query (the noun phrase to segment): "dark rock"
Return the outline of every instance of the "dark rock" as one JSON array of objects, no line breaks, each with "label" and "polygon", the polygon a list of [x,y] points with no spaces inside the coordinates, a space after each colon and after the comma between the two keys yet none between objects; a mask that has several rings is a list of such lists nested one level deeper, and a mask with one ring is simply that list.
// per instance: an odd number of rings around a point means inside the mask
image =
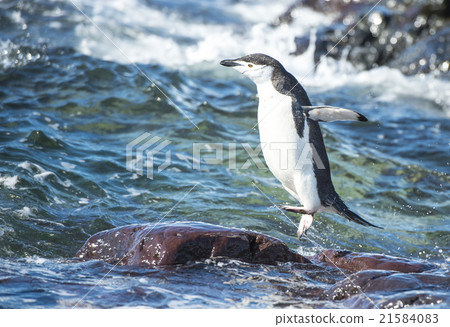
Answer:
[{"label": "dark rock", "polygon": [[380,278],[392,275],[394,273],[391,271],[367,270],[369,271],[364,271],[353,274],[347,277],[343,280],[337,283],[331,287],[328,293],[328,298],[334,300],[342,300],[350,297],[356,295],[362,294],[368,292],[368,288],[372,282]]},{"label": "dark rock", "polygon": [[360,253],[356,253],[348,251],[326,250],[317,255],[313,259],[330,264],[344,270],[352,271],[373,270],[371,269],[395,271],[407,273],[416,272],[421,272],[436,268],[435,266],[418,261],[390,256],[378,254]]},{"label": "dark rock", "polygon": [[[289,307],[298,303],[299,298],[321,301],[340,301],[342,306],[356,308],[386,308],[431,305],[439,305],[450,301],[447,292],[441,290],[448,289],[450,281],[446,272],[423,272],[437,267],[417,261],[376,254],[356,253],[346,251],[326,250],[310,259],[319,264],[312,264],[310,260],[289,249],[284,243],[274,238],[254,232],[197,222],[177,222],[151,225],[134,225],[121,227],[97,233],[90,238],[77,253],[76,257],[82,260],[101,260],[112,264],[145,267],[179,265],[211,259],[216,261],[234,259],[249,263],[275,265],[279,263],[292,262],[301,264],[280,265],[276,267],[278,274],[291,276],[292,270],[301,269],[301,273],[291,281],[284,283],[277,279],[277,288],[281,294],[289,294],[275,307]],[[340,269],[330,269],[336,266]],[[312,287],[309,281],[314,281]]]},{"label": "dark rock", "polygon": [[[279,18],[276,24],[289,23],[294,19],[292,13],[297,7],[306,6],[323,13],[339,13],[338,18],[330,25],[317,29],[314,55],[315,65],[319,62],[324,55],[336,59],[346,59],[358,68],[365,70],[384,65],[400,69],[406,74],[428,73],[432,72],[442,77],[446,77],[449,69],[448,50],[449,45],[447,28],[449,23],[450,13],[450,0],[435,0],[424,2],[401,0],[386,2],[385,6],[379,4],[374,8],[376,1],[368,0],[364,1],[340,0],[336,1],[316,0],[302,0],[295,3]],[[293,54],[300,55],[305,51],[305,45],[310,36],[300,36],[295,38],[296,50]]]},{"label": "dark rock", "polygon": [[366,16],[371,7],[362,8],[357,12],[348,12],[339,22],[327,27],[318,30],[316,40],[316,49],[314,57],[317,64],[321,57],[327,55],[333,58],[338,59],[344,58],[351,62],[357,67],[364,70],[384,65],[394,59],[402,50],[411,45],[420,33],[420,28],[414,30],[410,25],[406,25],[401,20],[402,16],[398,16],[394,11],[380,5]]},{"label": "dark rock", "polygon": [[362,293],[344,300],[341,304],[345,308],[368,309],[376,308],[377,309],[391,309],[424,307],[425,305],[429,308],[448,308],[447,304],[450,303],[450,299],[448,295],[442,292],[432,294],[428,291],[413,290],[411,291],[407,291],[391,294],[382,293],[383,295],[375,293]]},{"label": "dark rock", "polygon": [[449,56],[450,52],[450,26],[441,30],[435,34],[418,42],[411,47],[406,49],[398,58],[389,64],[389,66],[399,68],[404,73],[408,75],[424,73],[424,74],[433,73],[436,75],[445,74],[449,72],[450,68],[450,60]]},{"label": "dark rock", "polygon": [[177,222],[164,224],[148,225],[134,225],[121,227],[97,233],[90,238],[77,253],[76,257],[85,260],[102,260],[112,264],[139,266],[156,266],[181,264],[208,259],[235,259],[246,262],[274,265],[278,262],[289,262],[310,263],[309,260],[292,251],[282,242],[274,238],[254,232],[197,222]]},{"label": "dark rock", "polygon": [[300,7],[308,7],[316,11],[326,13],[332,13],[341,12],[339,13],[357,11],[358,9],[366,7],[368,3],[376,4],[376,0],[367,0],[364,2],[357,0],[332,0],[334,1],[326,0],[297,0],[281,15],[277,19],[272,25],[274,26],[278,26],[282,24],[287,24],[291,23],[294,19],[292,15],[294,11]]},{"label": "dark rock", "polygon": [[304,36],[300,37],[296,37],[294,41],[296,45],[296,48],[295,52],[291,53],[293,55],[300,55],[304,53],[308,48],[310,44],[310,40],[309,36]]},{"label": "dark rock", "polygon": [[431,293],[426,291],[410,291],[397,294],[393,294],[380,301],[377,306],[378,308],[393,309],[412,307],[420,306],[422,307],[427,305],[431,308],[436,308],[436,305],[444,304],[444,308],[448,308],[446,304],[450,303],[450,298],[447,292],[435,292]]},{"label": "dark rock", "polygon": [[345,300],[346,306],[356,308],[398,308],[416,305],[437,304],[443,301],[448,301],[448,294],[439,294],[439,289],[448,287],[448,278],[443,276],[442,278],[429,278],[430,274],[402,273],[391,271],[367,270],[355,273],[349,276],[332,286],[328,292],[328,299],[340,301]]}]

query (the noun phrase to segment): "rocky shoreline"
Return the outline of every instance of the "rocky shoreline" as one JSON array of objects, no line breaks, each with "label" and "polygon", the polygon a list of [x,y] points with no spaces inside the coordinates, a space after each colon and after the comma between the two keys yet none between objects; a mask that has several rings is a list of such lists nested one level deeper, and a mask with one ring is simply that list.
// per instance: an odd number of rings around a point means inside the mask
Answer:
[{"label": "rocky shoreline", "polygon": [[[211,260],[215,262],[234,260],[257,265],[276,265],[292,263],[292,269],[299,269],[313,272],[313,278],[319,278],[324,274],[334,276],[329,286],[323,289],[313,288],[308,296],[314,296],[314,298],[348,302],[349,307],[371,308],[391,307],[393,298],[408,305],[436,303],[436,296],[427,293],[427,291],[449,286],[449,282],[445,275],[441,278],[429,273],[439,267],[421,261],[378,254],[352,252],[329,249],[310,257],[305,257],[292,250],[283,242],[275,238],[255,232],[198,222],[176,222],[151,225],[130,225],[100,232],[90,237],[80,250],[74,256],[80,260],[100,260],[115,265],[143,267],[151,268],[190,265]],[[422,290],[421,294],[410,295],[407,290]],[[378,299],[376,304],[371,296]],[[323,270],[323,274],[317,272]]]},{"label": "rocky shoreline", "polygon": [[311,42],[315,42],[314,59],[316,64],[325,56],[337,59],[345,59],[361,70],[366,70],[382,66],[397,68],[406,75],[425,74],[432,74],[440,78],[449,79],[450,61],[448,55],[450,51],[450,0],[414,1],[407,0],[389,1],[383,1],[378,4],[376,0],[298,0],[283,14],[278,18],[274,25],[291,24],[295,19],[295,10],[300,7],[308,7],[316,11],[336,16],[330,25],[319,28],[314,35],[299,35],[295,40],[296,49],[291,55],[299,55],[305,52]]}]

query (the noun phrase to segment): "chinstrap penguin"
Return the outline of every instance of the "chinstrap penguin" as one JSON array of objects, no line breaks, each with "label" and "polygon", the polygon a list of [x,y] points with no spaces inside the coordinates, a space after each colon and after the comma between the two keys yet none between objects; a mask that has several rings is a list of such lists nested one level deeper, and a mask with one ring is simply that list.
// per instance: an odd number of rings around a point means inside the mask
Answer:
[{"label": "chinstrap penguin", "polygon": [[258,114],[258,123],[262,150],[266,162],[270,170],[288,192],[301,203],[303,207],[283,206],[284,210],[302,214],[297,234],[299,238],[311,227],[314,214],[323,210],[334,212],[352,221],[365,226],[377,227],[350,210],[336,192],[331,179],[329,162],[319,123],[340,120],[348,120],[367,121],[366,117],[352,110],[328,106],[312,106],[307,93],[293,75],[286,71],[284,67],[272,57],[262,54],[252,54],[237,59],[220,61],[221,65],[233,68],[250,79],[256,84],[259,99]]}]

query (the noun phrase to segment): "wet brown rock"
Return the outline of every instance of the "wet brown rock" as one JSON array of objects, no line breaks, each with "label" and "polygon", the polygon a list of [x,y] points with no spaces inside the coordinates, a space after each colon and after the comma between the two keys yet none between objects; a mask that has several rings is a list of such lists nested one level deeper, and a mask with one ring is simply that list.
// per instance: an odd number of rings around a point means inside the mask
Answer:
[{"label": "wet brown rock", "polygon": [[324,250],[318,255],[316,255],[313,259],[330,264],[349,271],[376,270],[388,270],[402,272],[406,273],[421,272],[435,268],[435,266],[414,260],[378,254],[362,253],[357,253],[348,251]]},{"label": "wet brown rock", "polygon": [[434,304],[448,301],[449,296],[445,291],[440,294],[439,290],[448,288],[448,278],[445,276],[436,276],[425,273],[402,273],[393,271],[367,270],[355,273],[347,277],[343,280],[333,285],[328,291],[328,299],[337,301],[344,300],[347,307],[358,308],[400,308],[418,305]]},{"label": "wet brown rock", "polygon": [[[428,306],[428,308],[438,308],[439,305],[444,304],[444,308],[449,306],[445,306],[446,303],[450,303],[450,298],[447,293],[443,292],[437,292],[431,293],[428,291],[416,291],[412,292],[402,292],[398,294],[393,294],[388,296],[383,300],[381,300],[377,306],[378,308],[393,309],[413,307],[421,307]],[[367,308],[373,307],[372,305]]]},{"label": "wet brown rock", "polygon": [[235,259],[250,263],[257,263],[273,265],[279,262],[288,262],[310,263],[309,260],[292,251],[282,242],[274,238],[258,233],[197,222],[177,222],[177,223],[153,225],[134,225],[121,227],[97,233],[90,238],[77,253],[76,257],[85,260],[102,260],[112,264],[139,266],[152,266],[173,265],[208,259]]},{"label": "wet brown rock", "polygon": [[328,293],[328,298],[334,300],[342,300],[356,295],[365,294],[368,292],[368,288],[372,282],[377,280],[377,279],[392,275],[394,272],[390,271],[368,270],[356,273],[349,276],[332,286]]}]

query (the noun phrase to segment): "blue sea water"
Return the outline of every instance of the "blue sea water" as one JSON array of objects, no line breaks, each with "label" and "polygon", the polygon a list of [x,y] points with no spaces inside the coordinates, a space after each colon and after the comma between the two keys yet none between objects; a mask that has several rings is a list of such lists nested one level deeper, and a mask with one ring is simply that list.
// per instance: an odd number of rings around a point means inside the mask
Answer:
[{"label": "blue sea water", "polygon": [[[317,290],[325,290],[346,276],[335,270],[305,271],[292,263],[271,267],[235,262],[203,262],[181,267],[147,269],[112,266],[102,262],[78,262],[71,259],[88,237],[99,231],[129,224],[194,220],[257,231],[279,238],[304,255],[313,255],[326,248],[380,253],[421,260],[438,266],[432,275],[448,277],[448,254],[450,245],[449,200],[450,81],[429,75],[405,76],[395,69],[384,67],[362,72],[346,62],[325,58],[314,70],[313,45],[301,56],[291,56],[294,36],[313,34],[316,28],[332,21],[332,17],[303,8],[297,9],[294,24],[275,27],[270,23],[290,5],[290,1],[152,1],[148,0],[112,1],[63,0],[13,1],[0,1],[0,308],[120,307],[193,308],[348,307],[348,303],[316,297]],[[262,51],[280,60],[304,85],[313,103],[347,107],[363,113],[370,121],[366,124],[343,122],[323,124],[322,128],[331,163],[334,184],[344,200],[370,222],[385,228],[381,230],[359,226],[333,214],[319,214],[306,240],[296,240],[296,227],[273,205],[294,202],[267,169],[260,169],[244,149],[246,143],[254,149],[259,142],[256,120],[257,97],[253,83],[219,65],[220,60]],[[169,141],[164,152],[155,154],[153,179],[127,168],[127,145],[145,132]],[[206,153],[198,168],[193,161],[194,144],[224,144],[224,161],[213,163],[214,152]],[[406,291],[431,296],[423,306],[449,307],[450,291],[446,288]],[[387,305],[392,294],[372,294],[375,303]],[[236,145],[236,170],[230,160],[230,145]],[[166,161],[169,152],[170,165],[158,172]],[[296,224],[297,215],[287,215]]]}]

